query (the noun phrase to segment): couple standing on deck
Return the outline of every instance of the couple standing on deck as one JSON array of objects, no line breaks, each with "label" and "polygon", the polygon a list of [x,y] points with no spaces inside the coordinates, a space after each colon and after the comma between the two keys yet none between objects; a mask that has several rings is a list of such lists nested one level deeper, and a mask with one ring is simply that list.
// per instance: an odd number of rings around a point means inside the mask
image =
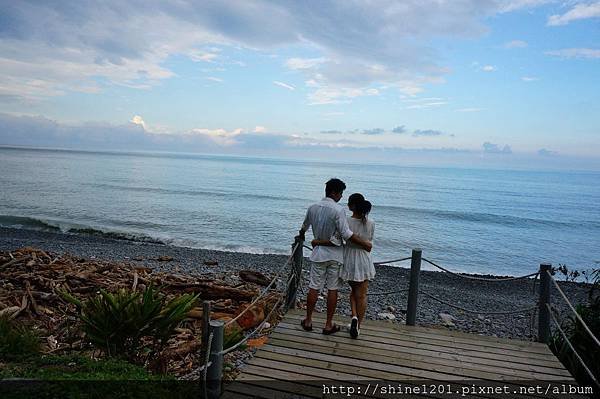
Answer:
[{"label": "couple standing on deck", "polygon": [[351,288],[350,300],[352,315],[349,334],[354,338],[358,337],[361,323],[366,311],[368,282],[375,277],[375,269],[370,255],[374,231],[374,223],[367,218],[372,206],[360,193],[352,194],[348,200],[348,207],[353,214],[348,219],[342,206],[338,204],[346,187],[343,181],[333,178],[326,183],[325,198],[309,207],[299,235],[303,238],[306,231],[312,227],[314,238],[311,243],[313,248],[310,258],[312,262],[309,280],[309,291],[307,297],[307,316],[300,324],[307,331],[312,331],[312,316],[320,291],[326,286],[328,290],[327,299],[327,320],[322,332],[327,336],[341,330],[333,321],[337,303],[338,291],[344,280],[348,282]]}]

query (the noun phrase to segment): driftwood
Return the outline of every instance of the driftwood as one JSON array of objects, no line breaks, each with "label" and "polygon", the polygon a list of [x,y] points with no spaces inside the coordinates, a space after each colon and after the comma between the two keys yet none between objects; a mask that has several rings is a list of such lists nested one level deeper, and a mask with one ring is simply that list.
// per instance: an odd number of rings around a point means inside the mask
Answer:
[{"label": "driftwood", "polygon": [[268,278],[263,274],[259,272],[250,270],[239,270],[239,276],[243,281],[256,284],[263,286],[268,286],[271,282],[269,278]]},{"label": "driftwood", "polygon": [[[176,375],[184,375],[204,362],[198,356],[202,323],[202,313],[201,300],[212,300],[211,319],[231,320],[248,303],[258,295],[260,287],[268,278],[257,273],[240,273],[241,282],[228,284],[224,281],[198,276],[157,271],[138,263],[112,262],[94,259],[86,259],[66,254],[57,254],[29,247],[8,252],[0,251],[0,315],[17,320],[33,327],[40,332],[40,339],[45,352],[86,351],[89,347],[83,336],[78,335],[77,318],[73,316],[74,305],[66,302],[58,293],[64,290],[82,301],[98,294],[100,290],[112,291],[126,289],[140,292],[149,286],[159,287],[168,299],[184,293],[200,294],[199,302],[188,314],[176,336],[169,340],[164,351],[160,357],[170,372]],[[275,293],[270,293],[266,298],[254,307],[242,321],[252,317],[245,325],[249,326],[264,318],[264,307],[272,304]],[[236,328],[248,328],[232,322]],[[168,256],[162,259],[167,262]]]}]

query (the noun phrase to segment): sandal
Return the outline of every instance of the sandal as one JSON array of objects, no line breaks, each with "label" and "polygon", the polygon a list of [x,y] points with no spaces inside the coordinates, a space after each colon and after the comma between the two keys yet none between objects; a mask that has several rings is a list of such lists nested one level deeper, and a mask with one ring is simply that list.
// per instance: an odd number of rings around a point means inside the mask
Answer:
[{"label": "sandal", "polygon": [[307,320],[303,319],[300,324],[301,324],[302,328],[306,331],[312,331],[313,327],[312,329],[312,324],[309,326],[306,325],[305,322]]},{"label": "sandal", "polygon": [[322,330],[322,334],[325,335],[330,335],[334,334],[339,331],[340,331],[340,327],[338,325],[334,324],[333,324],[332,328],[328,330],[324,329]]}]

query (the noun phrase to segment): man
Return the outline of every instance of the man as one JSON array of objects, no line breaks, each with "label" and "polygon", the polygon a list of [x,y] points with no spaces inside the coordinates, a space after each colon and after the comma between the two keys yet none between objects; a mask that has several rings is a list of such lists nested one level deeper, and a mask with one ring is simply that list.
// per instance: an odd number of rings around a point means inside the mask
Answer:
[{"label": "man", "polygon": [[332,322],[337,304],[338,290],[342,282],[339,276],[343,260],[343,248],[341,244],[341,238],[352,242],[370,252],[372,247],[371,243],[361,239],[350,231],[344,209],[338,204],[346,187],[345,183],[339,179],[333,178],[326,183],[325,196],[321,201],[312,205],[308,208],[304,222],[299,232],[300,236],[304,238],[305,232],[311,227],[316,240],[330,240],[334,245],[329,246],[319,245],[314,247],[310,257],[311,261],[309,291],[307,295],[307,311],[306,318],[300,323],[306,331],[312,331],[312,316],[320,292],[326,285],[328,290],[327,299],[327,319],[322,334],[329,335],[339,331],[339,327]]}]

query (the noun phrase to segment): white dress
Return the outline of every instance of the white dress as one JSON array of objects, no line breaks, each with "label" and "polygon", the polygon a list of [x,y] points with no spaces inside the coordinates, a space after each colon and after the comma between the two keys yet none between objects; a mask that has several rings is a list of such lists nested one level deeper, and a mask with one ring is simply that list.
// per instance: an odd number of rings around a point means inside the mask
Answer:
[{"label": "white dress", "polygon": [[[344,249],[344,261],[341,274],[342,279],[348,281],[354,281],[361,282],[367,280],[372,280],[375,276],[375,268],[371,257],[371,253],[351,242],[346,242]],[[374,222],[368,218],[364,223],[361,219],[348,217],[348,224],[353,233],[357,235],[362,239],[372,242],[374,234]]]}]

